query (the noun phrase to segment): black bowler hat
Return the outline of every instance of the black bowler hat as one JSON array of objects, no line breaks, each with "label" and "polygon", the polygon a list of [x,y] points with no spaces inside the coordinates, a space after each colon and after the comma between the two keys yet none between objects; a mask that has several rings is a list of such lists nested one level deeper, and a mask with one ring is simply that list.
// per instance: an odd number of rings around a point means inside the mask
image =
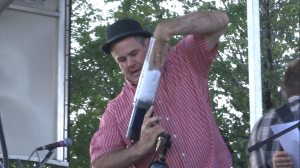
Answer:
[{"label": "black bowler hat", "polygon": [[106,44],[102,45],[101,48],[103,51],[110,55],[111,54],[109,49],[111,44],[128,36],[132,36],[137,35],[148,37],[152,37],[152,33],[150,31],[146,30],[144,30],[140,24],[140,23],[135,20],[131,19],[123,19],[114,23],[107,28],[106,33]]}]

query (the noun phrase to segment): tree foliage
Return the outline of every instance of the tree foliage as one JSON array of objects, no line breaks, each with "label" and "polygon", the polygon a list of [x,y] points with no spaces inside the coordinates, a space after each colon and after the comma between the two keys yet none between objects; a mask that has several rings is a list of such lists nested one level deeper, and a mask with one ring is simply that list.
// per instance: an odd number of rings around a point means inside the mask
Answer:
[{"label": "tree foliage", "polygon": [[[85,1],[73,0],[72,27],[71,89],[71,137],[74,141],[71,150],[70,167],[86,167],[90,166],[89,149],[89,144],[93,134],[99,128],[99,122],[108,102],[119,94],[124,84],[124,78],[117,65],[110,55],[103,53],[99,47],[105,43],[105,30],[110,22],[125,18],[130,18],[138,20],[144,28],[153,32],[157,23],[177,17],[182,14],[201,10],[222,11],[228,15],[230,22],[228,29],[221,39],[219,46],[220,50],[212,66],[209,81],[213,113],[222,135],[232,155],[234,167],[240,168],[246,167],[248,160],[246,152],[246,148],[249,136],[249,96],[247,34],[247,5],[245,0],[235,1],[226,0],[208,2],[192,0],[180,0],[177,4],[164,0],[105,0],[106,4],[117,3],[114,9],[109,10],[108,15],[104,15],[102,9],[95,8],[91,3]],[[263,113],[279,106],[285,101],[280,92],[281,79],[287,63],[300,56],[293,49],[299,46],[299,8],[297,0],[260,0],[260,28],[263,101]],[[171,47],[184,37],[176,36],[171,39]],[[176,5],[182,7],[183,11],[176,11]],[[97,26],[91,28],[96,22]],[[168,7],[163,6],[168,2]]]}]

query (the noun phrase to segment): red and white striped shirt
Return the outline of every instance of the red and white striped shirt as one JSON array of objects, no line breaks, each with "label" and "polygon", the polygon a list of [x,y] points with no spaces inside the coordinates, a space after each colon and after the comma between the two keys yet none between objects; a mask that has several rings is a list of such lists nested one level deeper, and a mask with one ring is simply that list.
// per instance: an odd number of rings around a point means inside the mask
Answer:
[{"label": "red and white striped shirt", "polygon": [[[212,52],[209,51],[203,37],[199,35],[189,35],[174,47],[170,51],[167,56],[163,71],[153,105],[155,110],[154,115],[161,116],[162,120],[159,123],[165,128],[165,133],[171,135],[172,145],[166,156],[166,164],[171,168],[183,168],[187,167],[202,168],[230,168],[232,164],[231,156],[225,144],[212,114],[208,82],[209,71],[213,60],[218,51],[218,46],[216,45]],[[131,140],[126,138],[126,134],[131,115],[136,87],[126,81],[127,83],[120,94],[114,99],[109,102],[106,110],[101,119],[99,130],[94,135],[91,142],[90,147],[91,162],[107,152],[117,149],[123,149],[131,145]],[[134,165],[138,168],[147,168],[151,161],[154,150]]]}]

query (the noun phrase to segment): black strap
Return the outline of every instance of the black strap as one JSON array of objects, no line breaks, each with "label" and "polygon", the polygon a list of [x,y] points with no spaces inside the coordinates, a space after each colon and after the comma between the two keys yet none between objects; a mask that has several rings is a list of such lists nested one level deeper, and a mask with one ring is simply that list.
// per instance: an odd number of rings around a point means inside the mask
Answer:
[{"label": "black strap", "polygon": [[294,116],[290,109],[290,108],[286,102],[285,104],[280,107],[279,108],[275,110],[277,114],[281,119],[284,123],[286,123],[294,121]]}]

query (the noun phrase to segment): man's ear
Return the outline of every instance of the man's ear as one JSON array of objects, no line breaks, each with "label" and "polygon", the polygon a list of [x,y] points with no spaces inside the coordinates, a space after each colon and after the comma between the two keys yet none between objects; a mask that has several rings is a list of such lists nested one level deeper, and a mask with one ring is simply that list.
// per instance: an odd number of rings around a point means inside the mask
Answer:
[{"label": "man's ear", "polygon": [[150,38],[146,38],[145,41],[146,46],[149,47],[150,42]]},{"label": "man's ear", "polygon": [[111,55],[113,59],[114,59],[116,63],[118,63],[113,52],[111,52]]}]

